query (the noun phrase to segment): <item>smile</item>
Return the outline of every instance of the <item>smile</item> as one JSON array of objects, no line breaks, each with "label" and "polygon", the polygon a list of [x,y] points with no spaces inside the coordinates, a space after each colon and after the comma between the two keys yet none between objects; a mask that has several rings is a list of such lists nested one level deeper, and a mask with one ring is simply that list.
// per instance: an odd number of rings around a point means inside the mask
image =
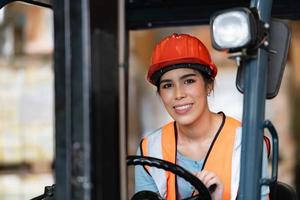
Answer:
[{"label": "smile", "polygon": [[183,104],[185,105],[180,105],[174,106],[175,112],[179,114],[184,114],[189,111],[192,107],[193,104]]}]

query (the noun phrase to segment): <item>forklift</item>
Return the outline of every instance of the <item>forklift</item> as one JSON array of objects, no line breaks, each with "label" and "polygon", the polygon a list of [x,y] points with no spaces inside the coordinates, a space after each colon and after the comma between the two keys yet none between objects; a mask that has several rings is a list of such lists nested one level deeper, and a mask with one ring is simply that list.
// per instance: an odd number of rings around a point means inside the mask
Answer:
[{"label": "forklift", "polygon": [[[184,169],[171,163],[153,158],[127,155],[128,115],[128,77],[129,31],[162,27],[210,24],[213,47],[219,50],[227,51],[230,58],[236,60],[238,67],[236,83],[238,90],[244,94],[242,127],[243,125],[240,184],[238,200],[250,200],[259,199],[261,185],[269,185],[271,189],[270,199],[297,199],[295,191],[289,186],[277,181],[278,161],[278,138],[276,130],[271,121],[265,120],[265,101],[277,96],[285,67],[290,39],[290,31],[282,19],[300,19],[300,3],[296,0],[283,1],[261,0],[222,0],[218,1],[174,0],[113,0],[109,1],[89,0],[20,0],[23,2],[52,9],[54,13],[54,63],[55,93],[55,185],[45,187],[45,193],[33,199],[82,200],[99,199],[127,199],[127,165],[148,165],[170,171],[190,182],[200,194],[188,199],[211,200],[209,192],[202,182]],[[264,129],[270,131],[272,144],[272,172],[270,179],[260,179]],[[161,199],[161,197],[145,191],[141,194],[135,194],[133,199]],[[226,27],[237,26],[244,24],[245,35],[236,35]],[[1,0],[0,8],[16,0]]]}]

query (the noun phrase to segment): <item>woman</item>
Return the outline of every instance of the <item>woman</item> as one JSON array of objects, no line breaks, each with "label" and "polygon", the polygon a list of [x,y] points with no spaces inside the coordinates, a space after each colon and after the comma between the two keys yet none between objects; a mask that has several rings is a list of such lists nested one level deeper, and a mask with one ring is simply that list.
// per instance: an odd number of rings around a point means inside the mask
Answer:
[{"label": "woman", "polygon": [[[185,34],[174,34],[162,40],[155,48],[152,55],[152,62],[149,68],[147,78],[149,82],[156,86],[159,95],[167,111],[174,120],[174,121],[157,130],[142,140],[138,153],[142,155],[155,157],[166,160],[181,166],[188,170],[200,179],[208,189],[214,188],[211,193],[213,200],[222,200],[236,199],[238,190],[241,136],[241,122],[227,116],[223,113],[214,113],[209,110],[207,99],[213,89],[214,83],[214,79],[217,73],[217,68],[213,62],[206,47],[195,37]],[[191,185],[173,174],[151,167],[145,167],[137,166],[135,170],[136,188],[136,192],[144,190],[149,190],[159,193],[164,198],[170,200],[180,196],[179,198],[184,198],[192,196],[195,192]],[[265,186],[262,191],[262,199],[266,199],[270,190]],[[267,176],[267,158],[265,158],[263,163],[263,176]]]}]

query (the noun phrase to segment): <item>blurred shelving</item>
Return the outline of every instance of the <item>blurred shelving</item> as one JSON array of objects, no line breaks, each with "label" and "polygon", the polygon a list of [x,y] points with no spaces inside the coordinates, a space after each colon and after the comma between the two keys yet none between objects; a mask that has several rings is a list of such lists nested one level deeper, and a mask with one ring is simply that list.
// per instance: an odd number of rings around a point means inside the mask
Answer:
[{"label": "blurred shelving", "polygon": [[23,200],[30,199],[43,193],[45,186],[53,184],[54,134],[54,90],[52,60],[53,43],[52,22],[52,11],[47,9],[18,3],[9,4],[4,10],[4,18],[0,25],[0,138],[0,200]]}]

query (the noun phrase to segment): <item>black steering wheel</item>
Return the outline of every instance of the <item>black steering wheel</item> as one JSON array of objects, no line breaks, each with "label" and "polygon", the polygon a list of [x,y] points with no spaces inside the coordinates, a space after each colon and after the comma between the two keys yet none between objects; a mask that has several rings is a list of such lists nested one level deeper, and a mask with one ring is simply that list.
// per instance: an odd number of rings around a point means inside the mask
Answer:
[{"label": "black steering wheel", "polygon": [[[162,169],[169,171],[181,177],[187,181],[198,191],[198,195],[194,196],[184,199],[185,200],[211,200],[210,192],[209,191],[206,187],[199,179],[183,168],[170,162],[163,160],[151,157],[141,156],[128,156],[127,159],[127,165],[145,165]],[[137,200],[146,200],[146,199],[150,200],[163,199],[159,195],[153,192],[147,191],[140,191],[134,195],[132,199]]]}]

